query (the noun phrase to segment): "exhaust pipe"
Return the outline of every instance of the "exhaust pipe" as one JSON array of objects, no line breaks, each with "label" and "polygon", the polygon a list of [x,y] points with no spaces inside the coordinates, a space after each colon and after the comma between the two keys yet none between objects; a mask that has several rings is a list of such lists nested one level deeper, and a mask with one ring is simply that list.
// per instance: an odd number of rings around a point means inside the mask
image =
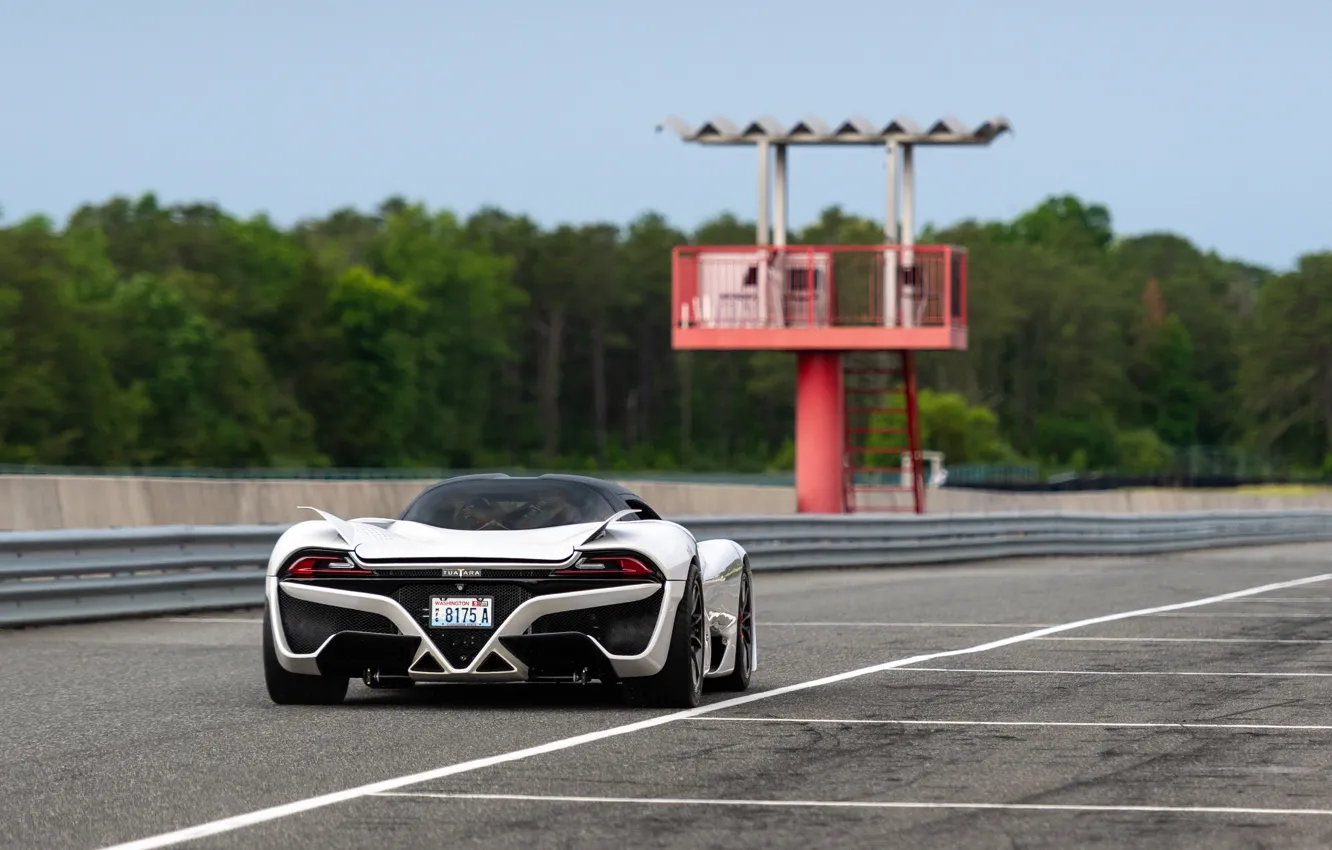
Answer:
[{"label": "exhaust pipe", "polygon": [[384,675],[377,670],[365,669],[362,678],[363,683],[373,689],[395,689],[408,688],[414,686],[416,681],[407,676]]}]

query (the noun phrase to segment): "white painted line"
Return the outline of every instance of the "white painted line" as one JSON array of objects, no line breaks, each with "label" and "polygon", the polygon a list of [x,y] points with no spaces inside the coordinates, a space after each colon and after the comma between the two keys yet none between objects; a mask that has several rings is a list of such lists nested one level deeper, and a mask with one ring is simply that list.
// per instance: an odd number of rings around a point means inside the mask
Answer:
[{"label": "white painted line", "polygon": [[1036,639],[1040,641],[1105,642],[1179,643],[1261,644],[1332,644],[1332,640],[1318,639],[1273,639],[1251,638],[1192,638],[1170,637],[1047,637]]},{"label": "white painted line", "polygon": [[180,617],[176,618],[168,618],[168,622],[185,623],[228,623],[251,624],[259,624],[263,622],[262,618],[249,618],[245,619],[237,618],[218,618],[196,617]]},{"label": "white painted line", "polygon": [[986,652],[1059,632],[1172,610],[1202,606],[1332,579],[1330,573],[1259,586],[1201,599],[1106,615],[1048,627],[965,648],[906,657],[796,684],[750,693],[685,710],[655,716],[636,722],[557,740],[531,747],[467,761],[299,800],[108,847],[102,850],[151,850],[243,828],[339,803],[408,786],[576,747],[775,697],[942,658]]},{"label": "white painted line", "polygon": [[1209,612],[1205,613],[1163,613],[1157,616],[1182,618],[1187,617],[1199,618],[1203,617],[1212,618],[1250,618],[1273,619],[1327,619],[1330,615],[1299,613],[1273,612],[1254,613],[1248,612]]},{"label": "white painted line", "polygon": [[[764,627],[873,627],[888,628],[892,627],[915,628],[1043,628],[1056,624],[1028,623],[964,623],[942,622],[839,622],[835,621],[787,622],[762,622]],[[1159,616],[1234,617],[1285,619],[1289,618],[1322,619],[1326,615],[1293,613],[1221,613],[1195,614],[1164,614]],[[185,623],[263,623],[262,618],[219,618],[197,617],[171,617],[167,621]]]},{"label": "white painted line", "polygon": [[1123,676],[1185,676],[1208,677],[1246,677],[1273,678],[1332,677],[1332,672],[1219,672],[1197,671],[1102,671],[1035,669],[915,667],[903,668],[906,672],[990,673],[997,674]]},{"label": "white painted line", "polygon": [[[1169,637],[1075,637],[1047,637],[1033,639],[1040,641],[1186,643],[1285,644],[1332,644],[1332,639],[1272,639],[1250,638],[1191,638]],[[762,626],[805,626],[828,627],[840,626],[861,627],[951,627],[1018,628],[1044,626],[1044,624],[987,624],[965,623],[854,623],[819,622],[800,623],[784,622],[763,622]],[[245,619],[235,618],[167,618],[172,623],[262,624],[262,618]]]},{"label": "white painted line", "polygon": [[543,795],[406,792],[388,792],[375,795],[385,796],[464,800],[484,800],[655,805],[746,806],[757,807],[812,808],[913,809],[947,809],[1129,813],[1227,814],[1240,815],[1303,815],[1332,816],[1332,809],[1293,809],[1225,807],[1104,805],[888,801],[833,801],[606,797]]},{"label": "white painted line", "polygon": [[1056,624],[1008,623],[961,623],[939,622],[838,622],[834,621],[788,622],[780,622],[760,621],[761,627],[862,627],[947,628],[1046,628]]},{"label": "white painted line", "polygon": [[1248,603],[1261,602],[1314,602],[1325,603],[1332,602],[1332,597],[1322,596],[1302,596],[1300,597],[1271,597],[1251,598],[1237,601]]},{"label": "white painted line", "polygon": [[[939,622],[873,621],[843,622],[839,621],[762,621],[761,625],[765,627],[819,627],[880,628],[1045,628],[1056,624],[1016,623]],[[1145,616],[1207,618],[1303,619],[1332,619],[1332,611],[1328,615],[1304,613],[1260,612],[1190,612],[1184,613],[1163,612]]]},{"label": "white painted line", "polygon": [[751,716],[729,717],[706,716],[692,719],[701,722],[738,722],[865,725],[943,726],[1048,727],[1082,727],[1112,729],[1121,728],[1205,729],[1238,730],[1314,731],[1332,731],[1332,725],[1235,724],[1196,722],[1090,722],[1001,721],[841,719],[815,718],[775,718]]}]

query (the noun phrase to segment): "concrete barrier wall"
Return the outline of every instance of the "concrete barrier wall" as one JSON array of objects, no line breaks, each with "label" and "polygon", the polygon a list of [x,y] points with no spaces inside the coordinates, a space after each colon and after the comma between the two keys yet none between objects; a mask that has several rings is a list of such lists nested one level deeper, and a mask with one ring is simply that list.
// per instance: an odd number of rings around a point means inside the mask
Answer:
[{"label": "concrete barrier wall", "polygon": [[[0,530],[30,530],[186,524],[278,523],[299,521],[311,515],[296,508],[301,505],[316,506],[342,516],[395,516],[430,481],[227,480],[71,476],[0,476]],[[929,513],[1054,510],[1106,513],[1154,513],[1231,509],[1332,508],[1332,491],[1310,496],[1271,496],[1196,490],[1150,490],[1045,494],[1016,494],[946,489],[929,491]],[[795,513],[794,489],[788,487],[624,481],[667,516]]]},{"label": "concrete barrier wall", "polygon": [[1272,510],[1308,508],[1332,509],[1332,491],[1300,496],[1259,495],[1225,490],[1183,489],[1153,489],[1058,493],[1005,493],[947,488],[930,492],[927,505],[930,512],[975,513],[1001,511],[1051,510],[1094,513],[1168,513],[1219,510]]},{"label": "concrete barrier wall", "polygon": [[[278,523],[299,521],[315,515],[297,509],[302,505],[318,507],[344,517],[371,516],[395,517],[429,481],[231,480],[70,476],[0,476],[0,530],[30,530],[186,524]],[[659,511],[669,515],[786,514],[795,511],[795,497],[792,488],[625,481]]]}]

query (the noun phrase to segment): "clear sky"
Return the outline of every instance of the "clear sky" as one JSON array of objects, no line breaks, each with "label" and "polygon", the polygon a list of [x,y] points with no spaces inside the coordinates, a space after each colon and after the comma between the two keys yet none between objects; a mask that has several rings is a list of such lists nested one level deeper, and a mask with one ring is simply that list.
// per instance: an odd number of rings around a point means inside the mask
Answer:
[{"label": "clear sky", "polygon": [[[1004,114],[1018,131],[988,148],[925,150],[918,155],[919,220],[943,224],[965,217],[1010,217],[1052,193],[1072,192],[1109,205],[1119,232],[1173,230],[1229,256],[1286,268],[1303,252],[1332,247],[1332,215],[1326,202],[1332,183],[1332,3],[1325,0],[922,0],[916,4],[889,0],[394,0],[0,0],[0,70],[5,80],[0,139],[0,205],[7,221],[39,211],[62,221],[81,202],[152,190],[165,201],[212,200],[239,214],[266,211],[283,224],[346,205],[368,209],[393,193],[465,214],[489,202],[543,221],[627,220],[651,208],[687,228],[726,208],[751,218],[755,202],[754,152],[689,146],[653,127],[671,113],[695,123],[719,114],[740,122],[769,113],[789,122],[812,113],[832,123],[857,113],[881,122],[903,114],[925,123],[950,113],[969,123]],[[883,157],[874,149],[792,151],[791,220],[798,227],[829,203],[877,217],[883,210]]]}]

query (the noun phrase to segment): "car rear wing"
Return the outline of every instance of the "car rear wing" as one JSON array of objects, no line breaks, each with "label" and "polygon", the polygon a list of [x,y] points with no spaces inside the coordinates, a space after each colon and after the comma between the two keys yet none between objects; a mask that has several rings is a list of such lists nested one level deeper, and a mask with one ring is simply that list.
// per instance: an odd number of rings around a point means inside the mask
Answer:
[{"label": "car rear wing", "polygon": [[[359,518],[349,521],[336,516],[319,508],[300,505],[298,509],[310,510],[318,514],[335,529],[338,535],[350,546],[355,547],[358,542],[358,526],[364,526],[383,529],[395,520],[384,518]],[[365,540],[365,534],[359,535],[361,541]],[[374,531],[369,531],[370,536],[374,537]]]},{"label": "car rear wing", "polygon": [[[358,542],[363,542],[365,535],[358,535],[357,525],[369,525],[381,528],[394,521],[379,518],[348,521],[318,508],[300,505],[300,509],[310,510],[316,513],[332,526],[340,537],[350,546],[355,547]],[[628,516],[639,514],[639,509],[626,509],[617,512],[602,523],[574,549],[584,546],[602,537],[611,524]]]},{"label": "car rear wing", "polygon": [[626,509],[618,512],[611,516],[587,537],[577,548],[584,546],[594,541],[602,536],[610,525],[626,516],[638,514],[640,510],[634,509]]}]

